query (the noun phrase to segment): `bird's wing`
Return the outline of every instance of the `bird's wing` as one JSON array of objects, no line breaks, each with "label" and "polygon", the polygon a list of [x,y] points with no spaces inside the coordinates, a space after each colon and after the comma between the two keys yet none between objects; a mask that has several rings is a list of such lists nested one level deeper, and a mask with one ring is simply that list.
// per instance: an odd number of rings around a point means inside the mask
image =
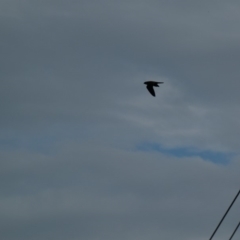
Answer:
[{"label": "bird's wing", "polygon": [[152,85],[148,85],[146,86],[148,90],[151,94],[151,95],[155,97],[155,92]]}]

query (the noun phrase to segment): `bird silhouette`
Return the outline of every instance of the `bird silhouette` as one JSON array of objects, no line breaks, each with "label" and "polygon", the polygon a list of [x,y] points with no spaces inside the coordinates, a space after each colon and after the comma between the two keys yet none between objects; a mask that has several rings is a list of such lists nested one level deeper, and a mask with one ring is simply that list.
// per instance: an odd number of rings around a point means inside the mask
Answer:
[{"label": "bird silhouette", "polygon": [[159,84],[165,83],[163,82],[159,82],[151,81],[147,81],[143,83],[146,84],[146,87],[151,94],[151,95],[155,97],[155,92],[153,87],[159,87],[158,83]]}]

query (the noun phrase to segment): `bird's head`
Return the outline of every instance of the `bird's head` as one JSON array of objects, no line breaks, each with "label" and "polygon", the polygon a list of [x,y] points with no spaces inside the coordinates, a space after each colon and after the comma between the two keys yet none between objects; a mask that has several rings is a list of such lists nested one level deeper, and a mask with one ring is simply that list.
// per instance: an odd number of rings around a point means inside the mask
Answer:
[{"label": "bird's head", "polygon": [[147,81],[143,83],[146,84],[146,85],[151,83],[153,81]]}]

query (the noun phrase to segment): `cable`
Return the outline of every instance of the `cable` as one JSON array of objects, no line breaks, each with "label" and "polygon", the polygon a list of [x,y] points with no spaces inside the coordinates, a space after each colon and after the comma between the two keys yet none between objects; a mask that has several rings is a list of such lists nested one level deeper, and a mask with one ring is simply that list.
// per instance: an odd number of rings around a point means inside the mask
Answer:
[{"label": "cable", "polygon": [[232,239],[235,234],[237,230],[240,225],[240,222],[239,222],[233,233],[229,239],[230,240]]},{"label": "cable", "polygon": [[240,193],[240,189],[232,202],[224,215],[216,228],[211,236],[209,240],[211,240],[220,226],[227,214],[236,200]]}]

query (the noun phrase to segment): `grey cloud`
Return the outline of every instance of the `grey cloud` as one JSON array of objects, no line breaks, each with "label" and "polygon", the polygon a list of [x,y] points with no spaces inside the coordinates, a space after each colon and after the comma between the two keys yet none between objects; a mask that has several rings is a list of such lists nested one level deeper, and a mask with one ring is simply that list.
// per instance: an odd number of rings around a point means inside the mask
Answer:
[{"label": "grey cloud", "polygon": [[[234,195],[238,187],[238,180],[237,182],[239,159],[227,168],[208,163],[196,158],[181,159],[173,158],[167,158],[160,154],[126,152],[113,149],[102,148],[93,150],[87,146],[76,146],[62,146],[63,151],[52,157],[45,157],[40,155],[19,153],[1,153],[3,161],[2,170],[6,175],[1,175],[1,189],[15,190],[15,195],[8,192],[1,196],[1,208],[2,236],[6,239],[50,239],[51,237],[63,239],[73,239],[77,238],[93,239],[97,236],[101,239],[114,237],[119,240],[123,237],[129,239],[139,237],[143,239],[148,236],[154,239],[158,237],[166,238],[190,239],[196,236],[206,238],[211,232],[222,214]],[[224,225],[221,235],[227,235],[234,223],[238,221],[237,203]],[[11,183],[9,177],[13,172],[15,184]],[[12,232],[8,225],[16,226],[16,231]]]},{"label": "grey cloud", "polygon": [[[239,153],[239,80],[239,3],[235,1],[162,1],[20,1],[9,0],[0,2],[1,33],[0,76],[0,131],[1,173],[0,220],[2,238],[7,240],[18,239],[111,239],[207,239],[239,187],[239,159],[234,157],[228,166],[218,166],[198,158],[172,158],[163,154],[136,152],[136,146],[143,142],[155,142],[165,147],[194,147],[199,149]],[[219,233],[219,237],[226,240],[239,219],[236,206]],[[165,82],[157,91],[157,98],[153,99],[146,91],[143,82],[149,79]]]}]

